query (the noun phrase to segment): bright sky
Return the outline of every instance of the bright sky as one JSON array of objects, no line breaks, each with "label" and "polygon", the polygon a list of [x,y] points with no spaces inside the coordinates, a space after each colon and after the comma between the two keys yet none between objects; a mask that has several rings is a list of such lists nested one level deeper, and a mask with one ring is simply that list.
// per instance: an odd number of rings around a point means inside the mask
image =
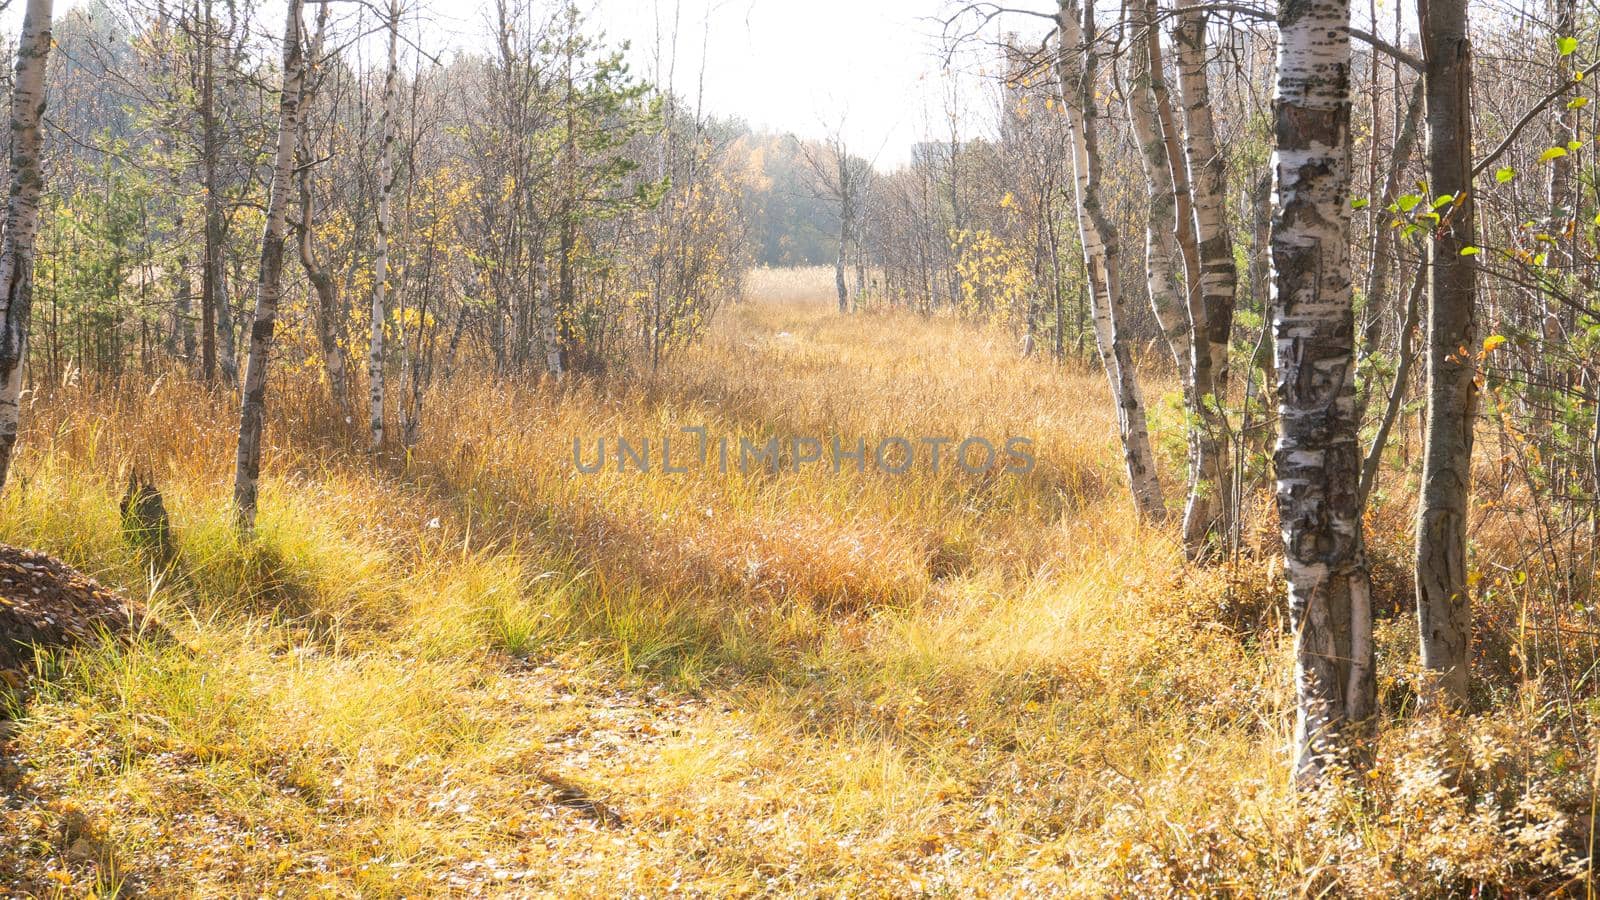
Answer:
[{"label": "bright sky", "polygon": [[[944,72],[941,19],[961,0],[576,0],[591,26],[603,30],[612,44],[628,41],[635,73],[662,82],[669,68],[676,92],[693,102],[704,74],[703,109],[708,113],[742,118],[754,128],[818,138],[840,125],[851,150],[888,169],[909,159],[912,143],[929,138],[948,139],[945,111],[953,92],[966,137],[985,132],[992,121],[993,83],[981,70],[992,63],[993,51],[973,44]],[[402,0],[421,17],[411,20],[429,51],[456,49],[487,50],[488,0]],[[1002,29],[1024,34],[1030,43],[1048,25],[1029,16],[1007,15],[981,36],[992,43]],[[259,25],[276,30],[282,18],[282,0],[257,0]],[[13,2],[0,17],[0,26],[14,32],[20,22],[22,2]],[[1015,0],[1001,5],[1044,12],[1055,6],[1053,0]],[[1389,32],[1394,0],[1377,0],[1381,32]],[[87,0],[55,0],[58,14]],[[1358,1],[1357,20],[1366,25],[1367,4]],[[335,9],[355,10],[352,0],[336,0]],[[672,43],[676,15],[676,53]]]},{"label": "bright sky", "polygon": [[[949,139],[945,110],[954,83],[966,137],[991,122],[992,84],[977,75],[981,65],[975,45],[954,60],[952,73],[942,79],[942,17],[956,0],[576,0],[590,25],[605,31],[609,45],[627,41],[635,74],[663,82],[668,74],[657,71],[658,45],[662,70],[670,69],[676,92],[692,101],[702,95],[705,113],[738,117],[757,129],[817,138],[841,127],[850,150],[888,169],[909,160],[912,143],[926,138]],[[487,50],[488,0],[402,0],[409,11],[420,11],[424,45],[431,53],[449,49]],[[283,0],[255,0],[258,26],[276,32],[281,26]],[[13,33],[20,25],[22,2],[13,2],[0,16],[0,26]],[[1003,26],[1032,34],[1042,27],[1038,20],[1012,16]],[[1054,0],[1018,0],[1017,6],[1049,11]],[[56,17],[88,0],[55,0]],[[335,0],[335,10],[355,10],[355,2]],[[674,14],[677,18],[676,54],[672,40]],[[983,36],[993,41],[998,32],[993,26]],[[363,55],[378,52],[369,40]]]},{"label": "bright sky", "polygon": [[[663,44],[670,44],[674,8],[679,15],[678,59],[672,78],[679,94],[694,100],[704,65],[704,110],[718,114],[739,116],[756,128],[818,137],[839,126],[852,150],[887,168],[908,160],[913,142],[943,130],[948,83],[939,77],[942,60],[939,16],[946,4],[939,0],[592,0],[593,19],[613,37],[631,41],[636,69],[665,81],[653,63],[660,16]],[[965,107],[983,106],[980,88],[966,77],[961,101]],[[663,52],[670,62],[670,45]]]},{"label": "bright sky", "polygon": [[[888,170],[909,160],[913,143],[931,137],[948,140],[947,103],[959,103],[964,137],[983,130],[992,119],[992,83],[979,72],[993,51],[970,42],[945,70],[941,19],[962,0],[576,0],[591,29],[602,30],[609,46],[628,42],[630,62],[636,75],[661,83],[670,80],[678,94],[693,103],[698,96],[704,113],[742,119],[754,129],[820,138],[840,128],[851,151]],[[403,0],[434,24],[425,33],[447,46],[484,51],[491,0]],[[992,42],[1001,26],[1033,33],[1042,27],[1038,19],[1011,16],[983,33]],[[1019,0],[1019,6],[1050,10],[1055,0]]]},{"label": "bright sky", "polygon": [[[849,148],[887,168],[908,161],[912,144],[931,132],[948,137],[943,116],[950,82],[938,77],[943,64],[940,18],[949,0],[577,0],[591,24],[604,31],[610,44],[628,41],[634,72],[657,82],[671,79],[677,93],[691,101],[700,96],[705,113],[739,117],[757,129],[817,138],[841,126]],[[971,74],[976,67],[971,55],[957,61],[964,117],[986,122],[984,86]],[[435,0],[413,0],[427,6],[446,28],[459,29],[467,45],[482,29],[487,0],[473,0],[476,11],[445,25],[449,4]],[[1038,0],[1042,10],[1050,0]]]}]

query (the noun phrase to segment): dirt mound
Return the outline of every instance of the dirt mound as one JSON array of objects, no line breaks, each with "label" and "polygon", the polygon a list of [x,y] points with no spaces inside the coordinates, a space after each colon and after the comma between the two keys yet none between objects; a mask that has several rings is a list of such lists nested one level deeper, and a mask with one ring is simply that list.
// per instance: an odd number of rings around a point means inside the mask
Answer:
[{"label": "dirt mound", "polygon": [[48,648],[70,646],[98,639],[103,634],[127,634],[143,613],[131,603],[80,572],[51,557],[33,551],[0,545],[0,680],[19,688],[35,646]]}]

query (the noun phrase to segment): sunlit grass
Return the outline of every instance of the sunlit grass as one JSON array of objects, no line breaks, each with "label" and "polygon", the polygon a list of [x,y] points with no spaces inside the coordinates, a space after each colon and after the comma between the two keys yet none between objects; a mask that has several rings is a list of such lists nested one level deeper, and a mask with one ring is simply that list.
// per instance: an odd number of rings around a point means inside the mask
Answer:
[{"label": "sunlit grass", "polygon": [[[0,874],[46,880],[66,893],[124,882],[155,893],[389,896],[460,893],[715,894],[1291,892],[1329,882],[1331,845],[1343,856],[1342,883],[1391,889],[1393,873],[1458,884],[1405,866],[1403,832],[1357,792],[1325,833],[1309,828],[1286,783],[1290,681],[1270,552],[1231,568],[1186,568],[1170,530],[1137,525],[1120,485],[1114,417],[1093,370],[1018,358],[1010,334],[880,309],[843,320],[830,310],[828,271],[751,273],[751,300],[728,309],[711,337],[653,377],[559,386],[459,375],[431,393],[423,442],[408,455],[373,458],[303,370],[275,383],[261,525],[255,542],[238,541],[227,513],[232,411],[226,399],[180,379],[67,388],[33,398],[17,487],[0,496],[0,536],[54,553],[151,603],[175,638],[53,656],[12,742],[33,770],[27,801],[0,816],[17,838]],[[720,436],[1032,438],[1037,467],[1026,475],[921,467],[901,476],[816,465],[781,472],[575,473],[572,439],[677,436],[686,425]],[[122,540],[115,502],[135,466],[162,487],[178,536],[178,563],[157,572]],[[1481,844],[1482,830],[1451,835],[1506,860],[1526,860],[1524,843]],[[1418,764],[1394,762],[1375,784],[1407,785]],[[1403,732],[1390,760],[1411,759]],[[1437,808],[1401,790],[1413,811]]]}]

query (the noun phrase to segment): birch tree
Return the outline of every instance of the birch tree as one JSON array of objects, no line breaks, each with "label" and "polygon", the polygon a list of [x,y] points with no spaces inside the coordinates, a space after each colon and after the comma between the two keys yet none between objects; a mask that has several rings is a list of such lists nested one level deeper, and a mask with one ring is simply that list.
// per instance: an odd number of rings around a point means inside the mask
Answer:
[{"label": "birch tree", "polygon": [[251,328],[238,433],[234,494],[236,522],[242,532],[249,534],[255,529],[268,371],[282,280],[287,228],[287,214],[295,148],[299,140],[305,79],[305,61],[301,45],[301,0],[288,0],[282,51],[282,85],[280,89],[278,127],[265,224],[262,238],[255,309]]},{"label": "birch tree", "polygon": [[[315,297],[312,307],[314,327],[334,403],[343,410],[347,401],[347,375],[344,349],[338,339],[345,332],[346,307],[340,302],[338,286],[328,263],[322,259],[317,248],[316,231],[316,200],[313,189],[314,162],[309,127],[301,127],[296,166],[299,192],[300,217],[297,245],[300,260]],[[307,85],[315,85],[321,77],[321,54],[328,16],[328,4],[324,3],[318,9],[316,28],[308,56]],[[303,104],[302,116],[310,116],[311,110],[309,102]]]},{"label": "birch tree", "polygon": [[859,255],[859,220],[862,216],[861,206],[870,176],[870,167],[864,159],[852,155],[843,136],[843,122],[830,129],[827,141],[819,146],[800,141],[796,143],[814,175],[818,196],[836,205],[838,210],[838,247],[834,262],[835,286],[840,314],[848,314],[852,308],[846,277],[846,268],[851,242],[856,241]]},{"label": "birch tree", "polygon": [[1134,33],[1128,47],[1132,76],[1125,96],[1145,175],[1148,207],[1146,222],[1146,275],[1152,308],[1187,392],[1192,388],[1191,325],[1184,285],[1175,266],[1178,260],[1176,190],[1166,148],[1166,138],[1157,115],[1152,59],[1158,57],[1151,46],[1159,41],[1159,29],[1153,17],[1153,4],[1147,0],[1130,0],[1127,12]]},{"label": "birch tree", "polygon": [[199,37],[200,72],[197,104],[201,122],[200,160],[204,191],[204,243],[202,263],[201,330],[202,375],[208,383],[214,378],[217,364],[218,323],[217,319],[218,279],[222,273],[221,250],[223,223],[217,161],[215,155],[218,149],[214,83],[214,25],[211,0],[204,0],[201,6],[204,12],[204,23],[196,22],[191,30],[191,37]]},{"label": "birch tree", "polygon": [[1194,224],[1200,268],[1196,290],[1191,292],[1190,315],[1193,325],[1193,427],[1189,490],[1184,519],[1184,537],[1192,555],[1202,554],[1207,541],[1220,539],[1230,528],[1228,498],[1231,494],[1228,421],[1223,407],[1229,374],[1229,349],[1238,275],[1226,215],[1226,164],[1216,137],[1207,72],[1207,13],[1190,7],[1180,13],[1174,39],[1184,115],[1186,161],[1193,198]]},{"label": "birch tree", "polygon": [[190,94],[198,127],[195,149],[200,170],[204,215],[204,242],[201,277],[201,371],[205,381],[213,381],[219,370],[225,385],[236,386],[238,375],[231,301],[228,296],[226,247],[228,238],[227,188],[222,170],[231,136],[226,133],[226,104],[218,95],[227,75],[238,74],[233,61],[242,52],[237,45],[248,30],[235,4],[226,4],[230,14],[225,29],[217,19],[214,0],[201,0],[183,17],[195,85]]},{"label": "birch tree", "polygon": [[1277,501],[1283,538],[1295,656],[1297,712],[1294,736],[1294,769],[1300,783],[1315,782],[1338,753],[1348,724],[1365,718],[1375,705],[1369,576],[1362,550],[1359,475],[1361,456],[1354,378],[1355,366],[1350,244],[1350,0],[1279,0],[1276,97],[1274,104],[1276,201],[1271,229],[1272,313],[1281,433],[1276,451]]},{"label": "birch tree", "polygon": [[0,488],[7,478],[18,433],[21,385],[26,358],[32,298],[34,246],[43,181],[40,154],[42,117],[46,101],[45,77],[51,44],[52,0],[27,0],[16,54],[11,111],[10,187],[0,248],[0,337]]},{"label": "birch tree", "polygon": [[[1193,559],[1220,545],[1226,523],[1231,472],[1227,464],[1228,424],[1222,407],[1236,278],[1223,207],[1224,169],[1209,109],[1203,17],[1197,22],[1186,12],[1178,33],[1179,57],[1188,140],[1181,142],[1160,71],[1160,34],[1152,1],[1136,0],[1130,5],[1132,84],[1127,92],[1130,115],[1149,187],[1146,262],[1151,304],[1179,366],[1188,418],[1188,493],[1183,528],[1185,547]],[[1179,280],[1175,263],[1183,259],[1188,283]]]},{"label": "birch tree", "polygon": [[387,18],[387,57],[379,129],[379,141],[377,227],[368,365],[370,405],[370,432],[373,449],[382,447],[384,435],[385,389],[384,374],[385,352],[385,329],[387,314],[387,292],[389,277],[389,243],[392,220],[391,211],[394,180],[392,153],[395,137],[395,105],[398,58],[397,52],[400,12],[399,0],[390,0]]},{"label": "birch tree", "polygon": [[1088,272],[1096,342],[1116,406],[1123,456],[1137,513],[1145,520],[1158,521],[1165,517],[1165,506],[1149,438],[1145,407],[1125,328],[1131,309],[1120,283],[1120,239],[1104,209],[1100,190],[1101,166],[1096,122],[1098,111],[1095,82],[1100,51],[1094,41],[1093,0],[1080,8],[1075,0],[1062,0],[1059,7],[1060,37],[1058,71],[1063,98],[1072,133],[1077,212],[1085,261]]},{"label": "birch tree", "polygon": [[554,110],[548,96],[551,72],[539,54],[549,52],[549,36],[529,24],[530,6],[498,0],[494,7],[497,56],[482,117],[470,130],[480,186],[505,181],[506,190],[479,190],[484,270],[496,309],[489,321],[498,372],[522,366],[542,354],[547,373],[561,375],[561,355],[548,279],[547,246],[554,199],[547,180],[555,167],[546,136],[554,124]]}]

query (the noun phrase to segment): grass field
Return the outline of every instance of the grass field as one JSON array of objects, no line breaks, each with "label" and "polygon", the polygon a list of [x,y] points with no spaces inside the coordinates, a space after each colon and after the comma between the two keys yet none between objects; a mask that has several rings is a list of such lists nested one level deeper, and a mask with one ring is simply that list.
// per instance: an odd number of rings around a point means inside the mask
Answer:
[{"label": "grass field", "polygon": [[[1590,794],[1587,772],[1553,760],[1513,701],[1463,728],[1421,721],[1392,730],[1370,776],[1296,804],[1287,781],[1290,669],[1270,551],[1228,567],[1186,568],[1171,531],[1138,527],[1122,484],[1105,379],[1090,368],[1019,359],[1009,335],[886,311],[839,317],[824,272],[755,272],[747,301],[726,310],[709,338],[653,378],[553,387],[459,375],[434,391],[422,442],[407,458],[373,458],[306,370],[275,383],[260,537],[247,546],[232,537],[227,504],[235,410],[222,398],[181,380],[72,387],[33,399],[19,477],[0,499],[0,539],[49,551],[148,602],[176,637],[53,657],[9,738],[0,821],[0,880],[23,893],[199,895],[957,895],[1292,893],[1310,886],[1397,894],[1471,882],[1551,877]],[[573,439],[678,436],[685,425],[732,437],[1029,436],[1038,465],[1026,474],[918,466],[904,476],[810,464],[795,471],[575,472]],[[151,472],[172,511],[182,558],[158,579],[122,540],[115,504],[131,467]],[[1156,399],[1170,494],[1181,485],[1178,413]],[[1406,641],[1404,616],[1385,626],[1385,689],[1393,706]],[[1443,774],[1442,758],[1476,774],[1470,793]],[[1259,516],[1249,544],[1271,550],[1271,517]]]}]

